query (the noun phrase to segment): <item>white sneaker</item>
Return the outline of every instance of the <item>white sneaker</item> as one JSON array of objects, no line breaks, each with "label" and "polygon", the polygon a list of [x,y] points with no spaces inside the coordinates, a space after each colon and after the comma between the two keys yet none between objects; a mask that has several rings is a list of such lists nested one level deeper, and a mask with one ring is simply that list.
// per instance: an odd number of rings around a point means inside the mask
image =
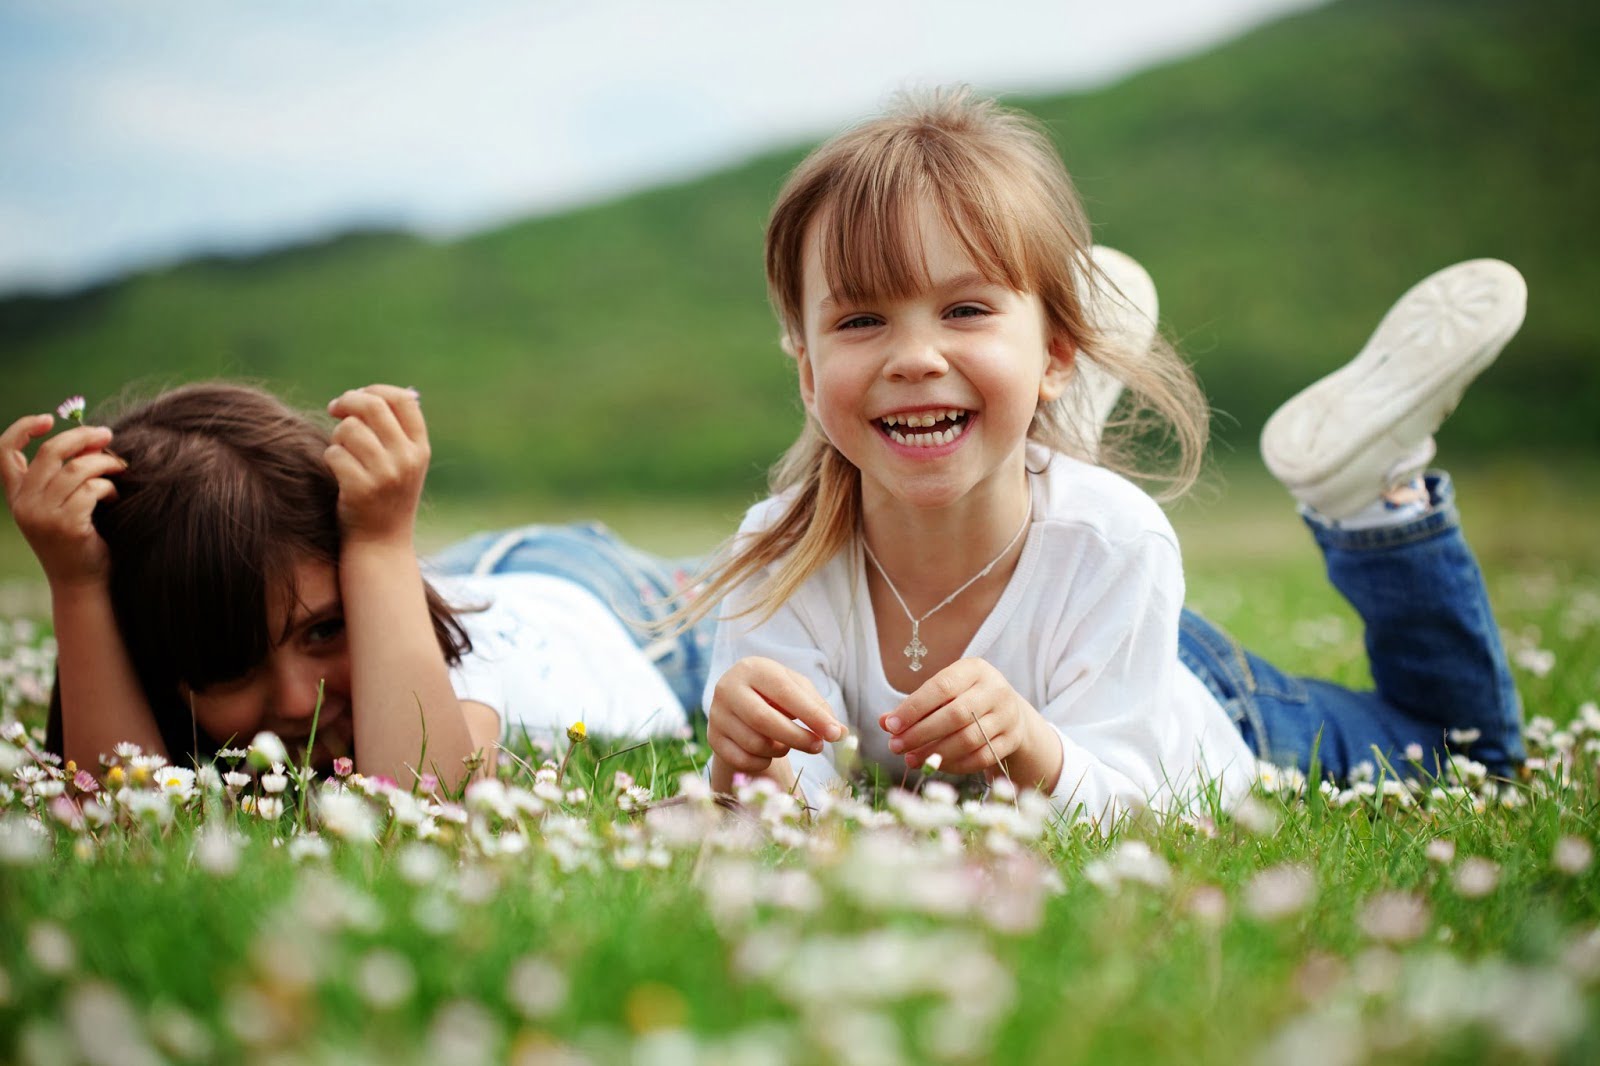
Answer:
[{"label": "white sneaker", "polygon": [[[1087,311],[1091,322],[1103,337],[1110,357],[1114,362],[1122,351],[1145,353],[1155,338],[1158,316],[1158,297],[1152,278],[1137,261],[1124,253],[1102,245],[1092,246],[1090,255],[1099,272],[1090,285]],[[1066,398],[1076,424],[1087,428],[1086,441],[1096,445],[1123,389],[1123,383],[1102,366],[1084,359],[1076,362],[1077,372],[1069,386]]]},{"label": "white sneaker", "polygon": [[1523,323],[1527,286],[1516,269],[1499,260],[1481,259],[1455,264],[1423,279],[1398,300],[1354,360],[1297,394],[1272,415],[1262,431],[1261,452],[1267,467],[1300,501],[1327,518],[1338,520],[1358,512],[1395,484],[1417,475],[1433,456],[1432,435],[1453,410],[1469,383],[1490,364]]}]

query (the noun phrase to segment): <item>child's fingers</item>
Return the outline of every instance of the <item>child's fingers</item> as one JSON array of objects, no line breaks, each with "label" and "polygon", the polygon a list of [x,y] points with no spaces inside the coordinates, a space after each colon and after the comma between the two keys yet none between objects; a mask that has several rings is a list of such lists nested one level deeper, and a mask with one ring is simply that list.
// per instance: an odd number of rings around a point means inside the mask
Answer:
[{"label": "child's fingers", "polygon": [[0,436],[0,477],[8,495],[14,492],[29,467],[24,450],[31,441],[49,431],[54,423],[53,416],[46,414],[25,416],[12,423]]},{"label": "child's fingers", "polygon": [[370,386],[344,393],[329,404],[330,413],[347,420],[356,419],[366,424],[385,448],[395,448],[411,439],[401,425],[387,395],[379,390],[400,391],[387,386]]},{"label": "child's fingers", "polygon": [[772,759],[787,755],[791,747],[762,734],[737,717],[730,715],[719,720],[719,728],[723,735],[745,753],[757,758]]},{"label": "child's fingers", "polygon": [[998,723],[991,718],[983,721],[983,729],[971,725],[933,743],[907,752],[905,758],[912,767],[920,766],[936,752],[941,756],[941,770],[956,774],[970,773],[994,765],[1008,754],[1012,748],[1006,735],[998,730]]},{"label": "child's fingers", "polygon": [[708,727],[708,741],[716,758],[734,770],[749,774],[760,773],[770,765],[771,757],[764,753],[772,742],[763,740],[724,706],[713,711]]},{"label": "child's fingers", "polygon": [[387,451],[369,422],[358,416],[347,416],[339,422],[331,435],[332,444],[341,448],[365,470],[375,473],[385,467],[388,462]]},{"label": "child's fingers", "polygon": [[933,711],[914,724],[891,735],[890,750],[908,752],[937,743],[971,726],[975,715],[981,715],[987,708],[982,707],[971,689]]},{"label": "child's fingers", "polygon": [[92,528],[91,517],[96,506],[101,500],[116,497],[118,493],[114,482],[105,477],[95,477],[82,482],[62,504],[62,511],[73,519],[83,522],[88,528]]},{"label": "child's fingers", "polygon": [[[764,699],[789,719],[797,719],[809,729],[804,743],[791,743],[792,747],[820,751],[820,743],[815,738],[832,741],[841,739],[846,732],[834,715],[831,708],[807,678],[795,671],[785,668],[762,677],[755,686]],[[784,734],[773,734],[784,740]]]},{"label": "child's fingers", "polygon": [[753,754],[743,749],[724,736],[719,735],[711,738],[712,750],[716,758],[735,771],[751,775],[758,774],[767,769],[771,763],[771,759]]},{"label": "child's fingers", "polygon": [[959,660],[935,674],[910,695],[894,710],[880,717],[880,727],[892,734],[903,733],[932,713],[973,687],[977,680],[977,670],[974,664],[982,660]]},{"label": "child's fingers", "polygon": [[94,480],[104,480],[107,475],[118,473],[126,469],[126,464],[120,457],[104,452],[89,452],[73,457],[60,466],[48,482],[40,487],[39,501],[48,506],[62,506],[87,482]]},{"label": "child's fingers", "polygon": [[342,445],[334,443],[325,450],[324,457],[343,493],[347,486],[364,483],[368,478],[366,468]]},{"label": "child's fingers", "polygon": [[32,440],[48,432],[54,423],[54,416],[47,414],[36,414],[21,417],[8,426],[0,435],[0,449],[21,450]]},{"label": "child's fingers", "polygon": [[404,435],[415,444],[427,444],[427,434],[425,420],[421,412],[419,394],[415,389],[381,384],[368,385],[361,391],[377,396],[385,401]]},{"label": "child's fingers", "polygon": [[38,492],[53,479],[64,464],[75,456],[105,448],[110,442],[112,434],[109,428],[97,426],[80,426],[65,431],[44,442],[37,451],[32,462],[28,464],[20,486],[25,491]]},{"label": "child's fingers", "polygon": [[765,737],[788,747],[815,753],[821,750],[822,742],[815,733],[794,720],[794,712],[777,700],[782,698],[755,690],[748,690],[747,696],[734,700],[731,708],[745,725]]},{"label": "child's fingers", "polygon": [[992,743],[983,743],[963,753],[945,755],[942,760],[940,770],[957,775],[971,774],[989,770],[1000,764],[998,760],[1007,757],[1008,752],[1002,750],[1001,744],[1008,742],[1008,737],[1002,735],[992,738]]}]

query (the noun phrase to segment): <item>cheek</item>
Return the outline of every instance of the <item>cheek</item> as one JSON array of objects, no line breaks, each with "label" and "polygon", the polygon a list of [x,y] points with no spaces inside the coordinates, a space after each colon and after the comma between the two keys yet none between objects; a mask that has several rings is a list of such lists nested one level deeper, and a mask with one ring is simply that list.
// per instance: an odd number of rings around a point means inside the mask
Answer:
[{"label": "cheek", "polygon": [[260,729],[264,718],[262,702],[257,693],[246,691],[237,693],[192,696],[191,702],[196,722],[201,731],[220,743],[233,738],[236,743],[247,743]]},{"label": "cheek", "polygon": [[818,418],[827,421],[840,419],[848,415],[853,416],[859,406],[868,383],[862,380],[859,372],[853,370],[848,360],[827,360],[815,369],[814,405]]}]

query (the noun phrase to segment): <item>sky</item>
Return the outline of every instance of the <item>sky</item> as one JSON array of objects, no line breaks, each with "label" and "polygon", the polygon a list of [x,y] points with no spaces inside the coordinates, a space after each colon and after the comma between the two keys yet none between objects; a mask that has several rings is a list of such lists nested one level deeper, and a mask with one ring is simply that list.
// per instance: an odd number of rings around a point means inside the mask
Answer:
[{"label": "sky", "polygon": [[789,0],[454,0],[210,2],[195,0],[0,0],[0,292],[62,291],[197,253],[265,248],[356,226],[393,225],[442,238],[713,170],[769,148],[816,139],[877,110],[898,90],[963,81],[995,93],[1093,88],[1169,58],[1203,50],[1263,22],[1327,0]]}]

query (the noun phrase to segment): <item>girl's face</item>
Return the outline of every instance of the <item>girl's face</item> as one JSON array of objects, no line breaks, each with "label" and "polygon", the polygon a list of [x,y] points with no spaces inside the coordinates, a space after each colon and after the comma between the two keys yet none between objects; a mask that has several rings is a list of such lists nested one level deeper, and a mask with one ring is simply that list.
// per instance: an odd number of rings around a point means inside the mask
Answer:
[{"label": "girl's face", "polygon": [[891,498],[917,508],[942,508],[968,500],[984,506],[1003,503],[1002,493],[1025,492],[1024,445],[1037,405],[1059,397],[1071,375],[1071,341],[1050,337],[1039,298],[987,281],[937,212],[925,202],[918,215],[928,286],[907,298],[854,304],[839,300],[828,290],[815,223],[807,239],[801,291],[806,335],[796,351],[802,399],[834,445],[861,471],[864,505]]},{"label": "girl's face", "polygon": [[[277,733],[292,753],[305,748],[316,715],[316,742],[311,761],[324,766],[336,756],[349,755],[353,746],[353,724],[350,713],[350,665],[337,573],[331,563],[307,559],[295,566],[291,596],[275,595],[269,600],[268,616],[273,642],[265,658],[240,678],[181,693],[192,705],[198,727],[219,743],[243,747],[261,729]],[[320,713],[317,709],[319,682],[322,688]]]}]

